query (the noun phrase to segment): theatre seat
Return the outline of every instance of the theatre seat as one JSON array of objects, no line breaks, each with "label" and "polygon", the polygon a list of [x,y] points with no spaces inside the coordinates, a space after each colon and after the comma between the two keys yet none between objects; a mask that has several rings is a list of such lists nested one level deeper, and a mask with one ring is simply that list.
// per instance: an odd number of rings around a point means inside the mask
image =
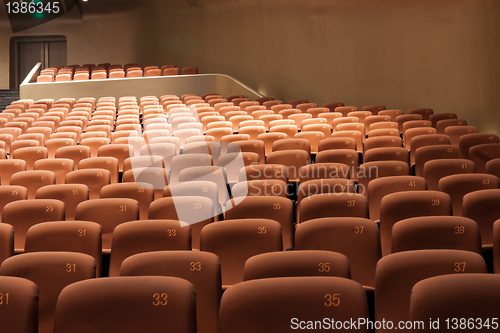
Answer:
[{"label": "theatre seat", "polygon": [[[459,276],[465,273],[487,273],[487,269],[484,260],[479,254],[467,251],[453,250],[420,250],[418,251],[409,251],[392,254],[381,259],[377,265],[375,289],[375,306],[377,310],[375,316],[376,320],[383,320],[396,322],[409,320],[410,316],[410,299],[413,299],[412,289],[417,282],[439,275]],[[393,330],[387,328],[385,329],[376,330],[382,332],[389,332]],[[408,329],[399,329],[399,331],[410,332]]]},{"label": "theatre seat", "polygon": [[[368,318],[368,307],[365,292],[359,283],[344,278],[332,277],[289,277],[285,278],[258,279],[244,282],[227,289],[222,298],[220,312],[220,333],[238,332],[243,333],[268,332],[283,332],[285,326],[287,331],[300,326],[304,327],[305,323],[299,320],[315,322],[319,321],[323,322],[325,318],[334,318],[339,322],[349,321],[353,318]],[[363,326],[360,332],[370,332],[367,328]]]},{"label": "theatre seat", "polygon": [[247,259],[255,255],[267,252],[282,251],[282,244],[281,229],[279,223],[275,221],[266,219],[242,219],[238,220],[227,220],[214,223],[208,225],[203,228],[200,239],[200,250],[214,253],[219,257],[221,264],[222,284],[228,287],[243,281],[243,275],[244,265]]},{"label": "theatre seat", "polygon": [[149,276],[147,277],[116,277],[97,279],[92,279],[75,283],[64,289],[59,298],[55,315],[54,333],[61,333],[69,331],[76,333],[88,332],[90,326],[94,333],[117,332],[151,332],[164,330],[166,327],[179,333],[196,333],[196,294],[193,285],[188,281],[173,277]]},{"label": "theatre seat", "polygon": [[85,254],[73,252],[35,252],[31,253],[26,253],[12,257],[4,261],[0,267],[0,275],[7,276],[11,276],[23,278],[31,281],[37,285],[39,292],[39,310],[38,333],[48,333],[53,332],[54,324],[54,313],[59,295],[65,287],[81,280],[92,279],[96,277],[96,264],[94,258]]},{"label": "theatre seat", "polygon": [[[475,318],[475,322],[487,323],[491,326],[491,320],[496,314],[495,309],[499,307],[500,293],[500,281],[497,276],[490,274],[478,274],[457,274],[438,276],[426,279],[415,284],[412,289],[412,295],[410,305],[410,314],[409,319],[413,321],[424,321],[432,318],[434,322],[438,320],[442,323],[446,323],[447,318]],[[456,301],[460,298],[469,300],[463,304]],[[413,332],[428,332],[430,329],[420,329]],[[450,327],[455,325],[455,320],[450,320]]]},{"label": "theatre seat", "polygon": [[192,283],[196,290],[197,333],[218,333],[218,321],[220,301],[222,294],[220,260],[215,254],[207,252],[197,251],[159,251],[138,254],[125,259],[121,267],[120,276],[169,276],[182,278]]},{"label": "theatre seat", "polygon": [[[3,329],[7,332],[34,333],[38,333],[38,317],[39,291],[37,285],[33,282],[25,278],[6,276],[0,276],[0,286],[2,299],[2,303],[6,303],[0,312],[0,319]],[[17,295],[14,297],[11,295]]]}]

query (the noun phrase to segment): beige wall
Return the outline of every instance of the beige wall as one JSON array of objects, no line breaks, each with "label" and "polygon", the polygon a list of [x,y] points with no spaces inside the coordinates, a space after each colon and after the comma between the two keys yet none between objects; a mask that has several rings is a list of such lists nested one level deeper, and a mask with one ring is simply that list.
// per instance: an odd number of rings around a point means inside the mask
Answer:
[{"label": "beige wall", "polygon": [[[496,108],[500,103],[500,0],[224,0],[199,0],[202,8],[188,8],[182,0],[169,1],[159,0],[142,13],[100,16],[69,23],[55,21],[21,34],[65,34],[68,39],[68,61],[73,63],[96,62],[175,64],[179,66],[199,65],[201,72],[228,74],[264,94],[285,100],[302,98],[319,103],[338,101],[357,106],[380,104],[404,110],[419,107],[431,107],[437,112],[455,112],[483,131],[500,133],[500,117]],[[4,25],[0,25],[0,89],[8,86],[8,41],[13,34]]]},{"label": "beige wall", "polygon": [[496,0],[342,0],[204,0],[207,16],[205,28],[209,36],[217,36],[225,44],[207,43],[207,66],[210,70],[227,73],[266,94],[286,100],[303,98],[319,103],[340,101],[357,106],[380,104],[406,111],[411,108],[432,107],[437,112],[455,112],[483,131],[500,132],[500,13],[500,1]]},{"label": "beige wall", "polygon": [[67,58],[68,64],[73,63],[77,64],[106,62],[123,63],[136,57],[136,48],[128,40],[135,39],[137,20],[134,16],[124,15],[98,19],[84,20],[79,19],[76,6],[68,15],[34,28],[13,34],[10,27],[6,22],[6,14],[4,10],[4,6],[0,6],[0,16],[1,20],[0,29],[0,89],[9,89],[9,46],[11,37],[24,36],[63,35],[67,37]]},{"label": "beige wall", "polygon": [[98,63],[107,62],[122,64],[134,62],[141,64],[154,64],[161,65],[172,64],[182,67],[199,65],[203,67],[204,63],[203,58],[202,27],[203,11],[198,8],[189,9],[184,0],[169,0],[168,6],[164,6],[165,0],[159,2],[141,5],[127,13],[120,13],[85,16],[82,21],[77,7],[64,16],[40,26],[14,34],[10,28],[4,6],[0,6],[0,89],[9,89],[9,45],[11,37],[21,36],[64,35],[67,39],[67,58],[68,64]]}]

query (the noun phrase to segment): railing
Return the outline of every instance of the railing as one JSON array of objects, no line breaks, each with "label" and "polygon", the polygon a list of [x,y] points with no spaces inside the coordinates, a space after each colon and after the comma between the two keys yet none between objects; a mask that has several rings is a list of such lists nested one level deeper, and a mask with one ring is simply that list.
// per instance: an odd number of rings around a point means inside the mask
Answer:
[{"label": "railing", "polygon": [[36,79],[39,74],[40,74],[41,66],[42,66],[41,62],[38,62],[32,69],[28,74],[21,84],[21,85],[26,84],[33,82],[36,82]]},{"label": "railing", "polygon": [[40,83],[36,83],[36,76],[39,71],[41,64],[39,63],[31,70],[29,74],[20,86],[20,95],[22,99],[32,99],[36,100],[46,98],[58,99],[68,97],[76,98],[89,97],[94,97],[98,98],[106,96],[111,96],[117,98],[124,96],[133,96],[140,97],[148,95],[154,95],[159,96],[167,94],[183,95],[192,93],[196,94],[217,93],[225,96],[235,94],[239,94],[244,95],[253,100],[262,97],[261,94],[237,80],[227,75],[221,74],[204,74],[149,77],[95,80]]}]

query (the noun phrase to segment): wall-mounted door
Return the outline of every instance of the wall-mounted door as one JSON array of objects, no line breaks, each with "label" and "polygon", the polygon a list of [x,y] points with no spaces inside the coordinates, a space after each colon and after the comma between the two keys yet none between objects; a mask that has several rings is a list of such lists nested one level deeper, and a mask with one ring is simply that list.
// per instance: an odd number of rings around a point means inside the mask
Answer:
[{"label": "wall-mounted door", "polygon": [[65,37],[16,37],[14,41],[11,41],[11,56],[10,79],[11,89],[18,89],[20,85],[34,66],[39,62],[42,64],[41,70],[52,66],[67,66],[67,45]]}]

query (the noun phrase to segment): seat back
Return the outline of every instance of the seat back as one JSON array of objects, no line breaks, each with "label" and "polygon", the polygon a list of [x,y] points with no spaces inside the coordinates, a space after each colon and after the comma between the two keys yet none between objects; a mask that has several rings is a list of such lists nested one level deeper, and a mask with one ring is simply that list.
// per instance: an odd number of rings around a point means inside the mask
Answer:
[{"label": "seat back", "polygon": [[469,174],[460,174],[447,176],[439,180],[438,185],[438,190],[446,193],[451,196],[452,201],[453,215],[458,216],[462,216],[462,205],[464,196],[469,193],[482,190],[491,189],[498,189],[499,185],[499,179],[495,176],[487,174],[475,173]]},{"label": "seat back", "polygon": [[476,168],[476,172],[480,172],[482,173],[486,172],[486,163],[491,160],[498,158],[500,158],[500,143],[493,143],[491,144],[482,144],[474,146],[469,149],[469,157],[474,163]]},{"label": "seat back", "polygon": [[28,199],[34,199],[36,194],[37,190],[42,187],[55,184],[55,175],[52,171],[42,170],[33,170],[29,171],[22,171],[14,174],[11,178],[10,184],[25,187],[28,191]]},{"label": "seat back", "polygon": [[345,255],[339,253],[327,251],[308,250],[302,251],[269,252],[257,255],[250,258],[246,261],[244,268],[244,281],[259,279],[283,277],[316,276],[332,276],[350,278],[350,274],[349,261]]},{"label": "seat back", "polygon": [[75,252],[87,254],[94,258],[96,265],[96,276],[100,278],[102,270],[102,256],[101,233],[101,226],[97,223],[82,221],[56,221],[54,222],[47,222],[36,224],[29,229],[26,235],[26,252],[47,252],[51,251],[62,252]]},{"label": "seat back", "polygon": [[410,176],[410,170],[409,166],[406,162],[400,161],[374,161],[372,162],[367,162],[361,165],[359,170],[359,174],[358,187],[357,192],[366,196],[368,195],[368,188],[371,181],[380,178],[394,176]]},{"label": "seat back", "polygon": [[459,143],[458,143],[460,151],[461,158],[469,158],[469,149],[474,146],[482,144],[491,143],[500,143],[500,139],[498,135],[494,134],[482,133],[470,133],[472,134],[467,134],[460,136]]},{"label": "seat back", "polygon": [[140,183],[128,182],[126,183],[119,183],[107,185],[101,189],[100,198],[128,198],[136,200],[139,204],[140,212],[140,219],[145,220],[148,216],[149,207],[151,203],[154,199],[154,189],[152,185],[147,183]]},{"label": "seat back", "polygon": [[100,224],[102,228],[102,246],[103,252],[110,253],[112,236],[115,227],[122,223],[139,219],[139,206],[137,201],[129,198],[105,198],[107,199],[90,200],[80,203],[77,207],[75,215],[75,220],[94,222]]},{"label": "seat back", "polygon": [[[27,198],[27,189],[21,186],[15,186],[3,185],[5,186],[0,186],[0,216],[2,213],[3,209],[8,203],[19,200],[26,200]],[[1,222],[1,217],[0,220]]]},{"label": "seat back", "polygon": [[221,265],[222,285],[233,285],[243,281],[243,273],[244,265],[247,259],[255,255],[267,252],[282,251],[282,244],[281,229],[279,223],[275,221],[264,219],[245,219],[241,220],[227,220],[207,225],[202,229],[201,238],[200,250],[214,253],[219,257]]},{"label": "seat back", "polygon": [[300,168],[307,165],[310,159],[310,155],[308,152],[301,149],[292,150],[274,151],[267,155],[267,162],[271,164],[281,164],[287,166],[287,172],[289,181],[294,182],[298,182],[300,179],[299,172]]},{"label": "seat back", "polygon": [[[421,250],[419,251],[407,251],[392,254],[382,258],[377,265],[375,289],[377,291],[375,295],[375,305],[377,309],[375,316],[376,320],[390,320],[394,322],[404,321],[409,319],[411,290],[416,283],[420,281],[434,276],[450,274],[475,273],[487,273],[486,264],[484,260],[479,254],[467,251],[453,250]],[[381,329],[380,332],[389,332],[392,330],[386,329]],[[406,333],[410,330],[402,330]]]},{"label": "seat back", "polygon": [[358,169],[359,161],[358,152],[354,150],[348,149],[337,149],[333,150],[320,151],[316,156],[316,163],[340,163],[345,164],[349,166],[350,174],[350,179],[357,181],[358,179]]},{"label": "seat back", "polygon": [[6,259],[14,255],[14,230],[12,226],[7,224],[0,224],[0,265]]},{"label": "seat back", "polygon": [[440,179],[447,176],[455,174],[463,174],[474,173],[475,169],[474,162],[466,159],[439,159],[437,160],[433,160],[427,161],[424,165],[423,172],[423,176],[426,180],[427,184],[429,190],[438,190],[438,183]]},{"label": "seat back", "polygon": [[124,332],[128,331],[141,332],[148,332],[161,331],[168,322],[168,327],[174,327],[177,333],[196,333],[196,295],[193,285],[188,281],[173,277],[150,276],[146,277],[117,277],[98,279],[93,279],[76,283],[64,289],[59,298],[56,310],[54,333],[60,333],[70,331],[76,333],[88,332],[88,327],[98,328],[98,332]]},{"label": "seat back", "polygon": [[386,195],[393,193],[407,191],[422,191],[427,189],[425,178],[415,176],[411,176],[391,176],[374,179],[368,184],[367,193],[370,211],[370,218],[374,221],[380,221],[380,216],[381,202]]},{"label": "seat back", "polygon": [[[434,321],[446,322],[447,318],[476,318],[474,322],[489,323],[495,314],[496,313],[494,309],[499,307],[500,291],[500,285],[497,277],[490,274],[454,274],[450,275],[438,276],[426,279],[415,284],[412,289],[409,320],[413,321],[426,320],[432,317]],[[457,303],[455,299],[467,299],[468,301],[463,304]]]},{"label": "seat back", "polygon": [[185,155],[174,156],[172,159],[170,178],[170,183],[175,183],[179,182],[179,178],[181,170],[188,167],[201,166],[212,166],[212,157],[208,154],[187,154]]},{"label": "seat back", "polygon": [[385,161],[401,161],[409,164],[410,160],[407,148],[399,147],[381,147],[379,148],[373,148],[365,152],[364,157],[364,162]]},{"label": "seat back", "polygon": [[65,204],[61,201],[52,199],[38,199],[36,200],[20,200],[11,202],[4,206],[2,214],[2,223],[6,223],[11,225],[14,227],[15,237],[14,241],[15,251],[19,253],[23,252],[25,247],[25,239],[28,229],[35,224],[50,221],[64,221]]},{"label": "seat back", "polygon": [[350,177],[350,169],[348,165],[341,163],[314,163],[301,167],[299,173],[301,183],[311,180],[320,179],[342,178],[349,179]]},{"label": "seat back", "polygon": [[[368,318],[368,308],[365,291],[358,283],[347,279],[335,277],[290,277],[285,278],[261,279],[243,282],[227,290],[222,297],[220,312],[220,333],[238,332],[242,333],[263,332],[282,332],[284,327],[291,331],[299,328],[301,323],[299,318],[305,318],[312,323],[323,322],[324,318],[332,318],[332,310],[335,314],[335,321],[342,322],[348,322],[354,318]],[[364,326],[360,328],[360,332],[371,332],[368,328]],[[345,297],[348,301],[344,302]]]},{"label": "seat back", "polygon": [[[4,276],[0,276],[0,286],[3,303],[10,306],[3,306],[0,312],[0,320],[5,331],[10,332],[38,333],[38,315],[39,291],[37,285],[31,281],[23,278]],[[14,298],[10,295],[16,295]]]},{"label": "seat back", "polygon": [[60,293],[65,287],[78,281],[95,278],[96,276],[96,264],[94,258],[88,255],[82,253],[68,252],[33,252],[12,257],[4,261],[0,267],[0,275],[20,277],[31,281],[37,285],[40,294],[39,301],[39,314],[38,333],[48,333],[53,332],[54,326],[54,315],[57,301]]},{"label": "seat back", "polygon": [[333,217],[352,217],[367,218],[369,217],[368,208],[368,202],[365,196],[359,194],[345,193],[324,193],[326,194],[321,194],[310,196],[302,200],[300,204],[300,210],[299,223],[318,218]]},{"label": "seat back", "polygon": [[493,241],[492,227],[496,220],[500,219],[500,211],[497,203],[500,197],[500,189],[488,189],[486,190],[481,190],[472,192],[467,194],[463,197],[462,212],[464,217],[467,217],[475,221],[479,226],[483,248],[491,248]]},{"label": "seat back", "polygon": [[460,153],[458,147],[445,144],[443,145],[438,145],[426,146],[418,148],[415,153],[415,176],[423,176],[423,172],[424,166],[427,161],[439,159],[456,159],[460,158]]},{"label": "seat back", "polygon": [[118,183],[119,177],[119,162],[117,158],[113,157],[90,157],[92,158],[87,158],[80,161],[78,167],[79,171],[90,169],[103,169],[109,171],[110,175],[110,183],[115,184],[113,183]]},{"label": "seat back", "polygon": [[89,190],[87,185],[83,184],[58,184],[41,187],[36,193],[36,199],[55,199],[60,201],[64,203],[65,209],[65,214],[66,220],[71,221],[75,220],[75,216],[76,208],[78,204],[89,199]]},{"label": "seat back", "polygon": [[184,223],[173,220],[144,220],[140,221],[133,221],[124,223],[117,226],[113,233],[110,262],[109,276],[118,276],[120,272],[120,267],[125,259],[136,254],[156,251],[191,250],[191,236],[189,226]]},{"label": "seat back", "polygon": [[392,253],[406,251],[430,249],[451,249],[469,251],[482,254],[481,241],[479,232],[479,228],[476,222],[467,218],[455,216],[427,216],[425,217],[418,217],[402,220],[394,224],[392,234]]},{"label": "seat back", "polygon": [[87,169],[77,170],[67,173],[65,183],[68,184],[83,184],[87,186],[89,190],[89,199],[100,199],[100,192],[103,187],[111,183],[111,172],[105,169],[93,168]]},{"label": "seat back", "polygon": [[[191,227],[193,238],[192,243],[194,248],[199,248],[199,235],[203,227],[208,224],[214,222],[214,203],[210,198],[203,196],[195,196],[192,194],[188,196],[183,195],[177,196],[167,197],[155,200],[150,206],[148,219],[165,219],[181,221],[190,225]],[[177,192],[174,186],[170,190],[174,189],[174,194]]]},{"label": "seat back", "polygon": [[287,170],[286,166],[279,164],[258,164],[244,167],[240,170],[240,174],[239,181],[258,180],[277,179],[286,182],[288,181]]},{"label": "seat back", "polygon": [[120,272],[120,276],[170,276],[182,278],[192,283],[196,290],[197,328],[199,333],[217,333],[220,301],[222,294],[220,262],[218,257],[212,253],[199,251],[161,251],[159,252],[151,252],[134,255],[124,260]]},{"label": "seat back", "polygon": [[276,197],[254,196],[248,196],[246,197],[232,199],[226,203],[225,219],[233,219],[237,220],[242,219],[258,219],[264,216],[269,219],[279,222],[283,238],[283,248],[288,249],[293,247],[294,231],[294,218],[293,203],[289,198]]},{"label": "seat back", "polygon": [[218,201],[213,205],[218,205],[218,203],[224,203],[229,200],[230,197],[227,185],[228,184],[226,172],[224,167],[201,166],[199,167],[191,167],[181,170],[179,177],[179,182],[198,181],[209,181],[217,184],[218,190]]},{"label": "seat back", "polygon": [[392,243],[392,228],[395,223],[407,218],[423,216],[452,216],[451,197],[445,193],[437,191],[428,191],[409,191],[393,193],[386,195],[382,198],[380,209],[380,227],[382,251],[383,256],[390,254]]},{"label": "seat back", "polygon": [[266,180],[258,180],[242,181],[235,184],[234,185],[231,190],[231,194],[233,198],[251,196],[278,196],[286,198],[288,197],[287,184],[281,180],[271,179]]}]

